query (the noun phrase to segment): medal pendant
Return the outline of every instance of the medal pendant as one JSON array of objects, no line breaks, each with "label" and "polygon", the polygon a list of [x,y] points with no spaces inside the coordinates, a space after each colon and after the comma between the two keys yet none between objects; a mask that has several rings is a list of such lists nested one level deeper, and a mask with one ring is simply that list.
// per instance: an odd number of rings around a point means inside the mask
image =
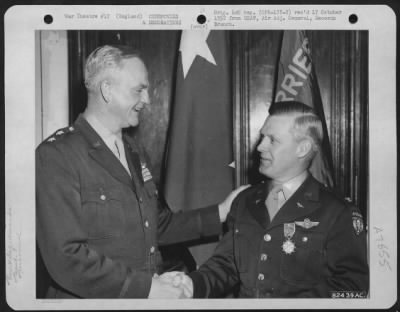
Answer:
[{"label": "medal pendant", "polygon": [[286,239],[283,244],[282,246],[282,250],[283,250],[285,254],[291,254],[295,251],[295,247],[296,248],[294,243],[291,239],[295,233],[296,229],[294,221],[293,223],[284,223],[284,236]]},{"label": "medal pendant", "polygon": [[286,255],[287,254],[291,254],[295,251],[295,247],[296,248],[294,243],[293,242],[289,237],[284,243],[283,242],[282,248]]}]

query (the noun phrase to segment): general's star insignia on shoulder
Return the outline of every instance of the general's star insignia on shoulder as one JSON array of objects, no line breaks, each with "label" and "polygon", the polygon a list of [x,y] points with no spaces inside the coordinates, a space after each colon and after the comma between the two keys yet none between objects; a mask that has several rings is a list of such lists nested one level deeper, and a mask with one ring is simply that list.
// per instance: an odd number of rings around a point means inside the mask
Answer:
[{"label": "general's star insignia on shoulder", "polygon": [[353,211],[352,214],[353,227],[355,231],[356,235],[358,235],[363,232],[364,228],[363,222],[363,218],[361,214],[355,211]]},{"label": "general's star insignia on shoulder", "polygon": [[55,133],[53,133],[51,137],[47,139],[47,142],[53,142],[60,138],[64,135],[69,133],[70,132],[74,131],[74,128],[71,126],[57,130]]}]

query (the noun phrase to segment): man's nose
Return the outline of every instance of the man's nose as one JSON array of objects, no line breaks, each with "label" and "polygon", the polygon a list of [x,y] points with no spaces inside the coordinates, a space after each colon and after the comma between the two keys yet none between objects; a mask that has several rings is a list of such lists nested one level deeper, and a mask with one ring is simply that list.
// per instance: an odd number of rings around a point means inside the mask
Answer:
[{"label": "man's nose", "polygon": [[149,95],[148,90],[144,90],[142,93],[141,102],[145,104],[146,105],[150,104]]},{"label": "man's nose", "polygon": [[266,139],[267,138],[263,138],[260,142],[257,147],[257,151],[259,152],[263,152],[267,150],[269,145]]}]

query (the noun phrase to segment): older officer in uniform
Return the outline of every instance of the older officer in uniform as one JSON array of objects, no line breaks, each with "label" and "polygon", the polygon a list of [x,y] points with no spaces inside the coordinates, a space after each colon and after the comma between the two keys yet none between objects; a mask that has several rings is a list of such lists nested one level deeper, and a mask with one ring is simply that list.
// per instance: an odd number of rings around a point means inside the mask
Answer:
[{"label": "older officer in uniform", "polygon": [[74,125],[57,131],[37,148],[37,241],[45,264],[52,278],[52,284],[47,293],[47,298],[176,298],[182,295],[182,290],[169,284],[169,279],[158,275],[161,262],[158,245],[194,239],[207,235],[218,234],[229,210],[234,192],[222,204],[188,212],[174,214],[160,202],[145,153],[137,142],[122,132],[122,128],[139,125],[139,111],[149,102],[148,89],[148,75],[145,65],[136,53],[127,47],[104,46],[97,49],[88,57],[85,72],[85,82],[88,92],[88,103],[86,111],[78,117]]},{"label": "older officer in uniform", "polygon": [[196,271],[187,276],[175,277],[177,285],[181,282],[189,296],[194,291],[194,298],[209,297],[221,297],[233,287],[239,285],[239,297],[267,298],[290,297],[330,297],[336,295],[335,291],[358,291],[354,296],[364,296],[369,288],[369,272],[367,263],[366,234],[363,227],[361,214],[356,208],[352,207],[314,179],[307,170],[314,156],[318,152],[323,135],[321,121],[309,107],[297,102],[283,102],[277,104],[271,111],[261,131],[262,139],[258,147],[261,159],[259,171],[270,180],[243,191],[235,200],[228,218],[229,230],[219,244],[213,256]]}]

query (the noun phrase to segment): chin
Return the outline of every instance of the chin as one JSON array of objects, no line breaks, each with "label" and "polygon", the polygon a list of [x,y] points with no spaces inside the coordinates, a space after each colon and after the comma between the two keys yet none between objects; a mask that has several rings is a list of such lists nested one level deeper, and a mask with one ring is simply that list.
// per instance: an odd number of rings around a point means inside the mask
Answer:
[{"label": "chin", "polygon": [[271,176],[269,175],[269,171],[268,168],[266,168],[262,166],[260,166],[259,169],[259,173],[267,177]]}]

